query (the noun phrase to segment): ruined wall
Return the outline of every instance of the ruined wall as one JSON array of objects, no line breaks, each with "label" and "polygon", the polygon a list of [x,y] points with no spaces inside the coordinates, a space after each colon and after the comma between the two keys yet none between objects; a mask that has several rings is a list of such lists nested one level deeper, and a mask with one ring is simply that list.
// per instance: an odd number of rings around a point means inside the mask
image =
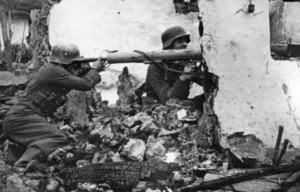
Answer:
[{"label": "ruined wall", "polygon": [[[229,133],[240,131],[257,134],[268,146],[274,146],[279,125],[283,125],[285,129],[283,138],[289,138],[295,146],[299,146],[300,116],[300,91],[299,87],[300,73],[298,62],[283,62],[273,61],[270,56],[269,0],[253,0],[255,7],[255,14],[245,13],[249,0],[214,1],[210,0],[199,0],[200,14],[203,18],[204,26],[204,37],[200,42],[204,44],[205,55],[211,71],[220,76],[220,91],[216,100],[216,109],[223,131]],[[61,41],[70,41],[78,45],[86,57],[96,56],[104,49],[130,51],[137,49],[144,50],[150,50],[161,49],[160,34],[165,28],[175,25],[182,25],[191,35],[193,42],[190,46],[195,48],[199,47],[198,25],[197,14],[181,15],[175,13],[172,0],[165,1],[157,0],[143,0],[143,4],[138,0],[103,0],[99,1],[93,0],[64,0],[52,9],[50,21],[50,40],[51,44]],[[129,65],[129,70],[141,79],[145,77],[147,65]],[[117,75],[108,75],[106,71],[102,76],[103,81],[107,83],[116,83]],[[116,91],[109,95],[103,95],[104,100],[116,101]],[[110,67],[121,71],[123,66],[119,65]]]},{"label": "ruined wall", "polygon": [[275,61],[270,58],[269,9],[269,1],[265,0],[253,1],[255,5],[257,15],[250,14],[239,11],[250,2],[246,0],[221,1],[223,2],[205,0],[200,2],[200,13],[203,17],[206,35],[203,40],[206,52],[206,57],[211,68],[215,73],[220,75],[220,91],[216,101],[216,112],[220,119],[222,128],[225,132],[229,133],[237,131],[243,131],[256,134],[260,138],[269,146],[274,146],[276,141],[278,126],[283,125],[285,129],[283,138],[289,138],[295,146],[299,146],[300,116],[300,91],[299,87],[300,77],[300,71],[298,62],[280,61]]}]

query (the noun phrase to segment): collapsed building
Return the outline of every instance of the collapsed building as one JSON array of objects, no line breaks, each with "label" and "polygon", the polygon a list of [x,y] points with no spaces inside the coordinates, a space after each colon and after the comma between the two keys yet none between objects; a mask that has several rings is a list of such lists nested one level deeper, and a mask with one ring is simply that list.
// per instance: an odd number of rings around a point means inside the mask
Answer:
[{"label": "collapsed building", "polygon": [[[197,48],[202,44],[209,69],[220,76],[220,89],[213,108],[218,118],[211,123],[225,135],[223,150],[209,150],[202,145],[217,135],[212,134],[201,143],[197,143],[204,136],[198,133],[194,123],[180,120],[180,114],[186,111],[172,102],[166,107],[160,107],[150,115],[136,112],[131,113],[130,110],[138,110],[138,106],[128,105],[112,109],[103,103],[106,94],[99,95],[96,90],[88,94],[74,93],[70,97],[74,103],[78,103],[82,105],[71,104],[63,109],[55,123],[61,128],[76,136],[80,135],[84,138],[53,153],[48,160],[48,167],[44,169],[43,165],[32,165],[27,172],[27,179],[14,174],[7,169],[1,172],[11,176],[4,181],[11,190],[20,184],[20,190],[27,187],[42,191],[46,188],[50,191],[57,190],[63,183],[72,189],[83,190],[122,190],[122,186],[128,189],[137,188],[137,183],[142,180],[151,181],[151,175],[158,172],[154,180],[168,181],[170,172],[176,171],[174,184],[161,183],[157,186],[140,185],[142,190],[151,189],[193,191],[204,189],[218,189],[229,184],[254,179],[258,175],[279,174],[285,171],[291,174],[276,178],[286,179],[296,171],[298,164],[294,164],[292,169],[288,167],[278,167],[283,157],[275,149],[274,162],[263,162],[267,152],[264,145],[271,148],[280,144],[281,139],[276,140],[280,125],[284,126],[283,138],[290,139],[283,147],[283,152],[295,153],[290,158],[294,161],[298,156],[299,106],[297,83],[299,79],[299,67],[297,62],[272,60],[270,50],[269,19],[269,1],[240,1],[230,2],[198,1],[199,13],[182,15],[175,11],[173,2],[146,1],[143,5],[137,2],[122,2],[111,7],[112,1],[100,3],[103,9],[99,11],[97,2],[78,1],[75,3],[65,0],[53,8],[50,18],[50,44],[63,40],[74,41],[82,48],[85,56],[95,56],[103,49],[141,49],[146,48],[161,49],[157,32],[173,24],[150,19],[154,17],[150,11],[143,14],[132,10],[143,10],[151,5],[165,21],[181,24],[191,31],[193,41],[192,48]],[[229,177],[227,163],[234,167],[263,168],[258,163],[273,165],[273,169],[265,169],[243,176]],[[23,91],[19,91],[2,100],[4,104],[2,110],[3,116],[8,107]],[[104,82],[96,89],[101,92],[101,88],[108,84],[114,85],[117,80],[116,74],[110,82],[111,74],[103,74]],[[63,180],[55,179],[57,170],[51,170],[58,162],[67,167],[60,176]],[[137,74],[145,69],[145,65],[135,72],[134,65],[129,65],[129,72],[137,79],[144,79]],[[199,37],[197,15],[202,19],[204,30],[203,36]],[[106,20],[115,22],[114,30],[102,25]],[[48,57],[49,45],[41,47],[42,57]],[[151,157],[162,157],[163,161],[177,165],[158,162],[150,162]],[[36,182],[45,175],[49,176],[48,185]],[[201,183],[204,175],[213,177],[212,183]],[[217,170],[225,175],[225,179],[221,180],[211,170]],[[75,18],[84,16],[84,26],[79,26]],[[67,10],[64,6],[73,8],[62,19],[61,14]],[[119,82],[118,86],[132,86],[132,83]],[[288,188],[290,184],[285,181],[280,187]],[[150,134],[159,132],[159,137],[148,137]],[[234,162],[229,162],[227,153],[231,154]],[[245,185],[235,185],[234,189],[245,188]],[[156,4],[163,4],[166,9],[159,9]],[[173,144],[179,147],[173,151],[169,148]],[[173,157],[173,161],[164,159],[165,155]],[[117,101],[121,105],[126,93]],[[122,25],[125,19],[129,21],[126,28]],[[137,40],[136,36],[143,34],[145,38]],[[84,32],[88,32],[87,38],[80,37]],[[146,138],[141,132],[151,132]],[[128,3],[132,6],[124,8],[124,3]],[[124,174],[121,178],[113,175]],[[279,183],[269,188],[279,187]],[[254,181],[256,186],[263,186]],[[204,125],[209,128],[206,120]],[[144,19],[150,21],[144,24]],[[85,12],[92,12],[91,16]],[[182,175],[185,171],[189,175]],[[20,182],[14,184],[15,179]],[[91,20],[93,24],[87,25]],[[112,66],[113,69],[121,68]],[[57,19],[63,20],[57,23]],[[200,90],[196,87],[195,92]],[[73,167],[84,167],[79,169]]]}]

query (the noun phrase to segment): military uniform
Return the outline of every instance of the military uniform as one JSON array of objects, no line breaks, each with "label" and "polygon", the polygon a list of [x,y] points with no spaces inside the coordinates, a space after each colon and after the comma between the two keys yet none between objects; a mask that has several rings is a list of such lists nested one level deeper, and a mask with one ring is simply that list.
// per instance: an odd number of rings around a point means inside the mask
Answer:
[{"label": "military uniform", "polygon": [[42,67],[26,88],[25,93],[13,107],[8,112],[3,122],[3,128],[5,137],[23,147],[25,151],[23,154],[15,164],[16,167],[21,167],[26,166],[29,161],[34,160],[39,160],[43,159],[56,149],[63,146],[67,143],[67,137],[65,133],[47,121],[47,117],[52,116],[54,112],[68,100],[67,93],[72,89],[83,91],[91,90],[101,79],[99,72],[103,70],[103,66],[100,60],[93,63],[92,67],[86,74],[81,77],[76,76],[79,70],[79,64],[76,62],[81,62],[84,60],[80,55],[79,49],[76,45],[68,43],[59,43],[53,46],[50,57],[50,63]]},{"label": "military uniform", "polygon": [[[202,95],[198,96],[192,99],[188,99],[190,88],[192,81],[190,80],[183,81],[179,78],[182,73],[175,72],[167,69],[167,68],[172,69],[183,72],[183,69],[186,63],[180,63],[164,62],[159,65],[156,63],[151,64],[148,68],[145,87],[145,91],[147,94],[145,98],[143,98],[143,105],[142,110],[146,110],[156,105],[160,104],[165,104],[171,98],[175,98],[181,100],[181,104],[186,106],[190,106],[194,110],[198,109],[203,112],[203,104],[206,96]],[[190,35],[186,33],[182,27],[178,26],[174,26],[164,31],[161,38],[163,45],[163,49],[170,49],[174,41],[180,38],[185,38],[185,42],[188,43],[190,42]],[[195,79],[197,84],[202,85],[201,79]],[[161,67],[166,64],[166,67]]]},{"label": "military uniform", "polygon": [[[175,98],[181,100],[183,105],[191,106],[192,110],[198,109],[203,112],[202,108],[205,97],[203,94],[191,99],[187,99],[190,93],[190,89],[192,81],[191,80],[183,81],[178,77],[182,74],[175,72],[169,71],[156,64],[151,64],[148,68],[146,80],[146,84],[148,87],[146,90],[146,96],[143,100],[143,110],[146,110],[158,104],[165,104],[171,98]],[[184,69],[178,64],[169,64],[170,68],[181,71]],[[200,81],[196,82],[201,85]]]},{"label": "military uniform", "polygon": [[54,150],[66,144],[67,139],[64,133],[45,120],[47,116],[52,116],[56,109],[64,104],[67,100],[66,94],[72,89],[84,91],[91,90],[96,84],[100,82],[100,76],[96,70],[92,69],[82,78],[77,77],[71,74],[61,66],[51,63],[41,68],[37,75],[30,83],[25,90],[26,95],[20,98],[18,102],[9,110],[3,123],[4,127],[4,133],[7,138],[19,144],[24,147],[35,147],[41,150],[46,156]]}]

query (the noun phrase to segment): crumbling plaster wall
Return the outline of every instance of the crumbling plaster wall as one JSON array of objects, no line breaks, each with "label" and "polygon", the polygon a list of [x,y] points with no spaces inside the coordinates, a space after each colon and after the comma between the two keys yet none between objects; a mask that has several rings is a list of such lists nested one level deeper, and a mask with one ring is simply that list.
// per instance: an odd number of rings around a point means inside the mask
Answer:
[{"label": "crumbling plaster wall", "polygon": [[[245,9],[250,0],[215,1],[211,0],[199,0],[200,14],[203,18],[205,36],[199,41],[204,45],[205,55],[211,71],[220,76],[220,90],[216,100],[215,108],[224,132],[229,133],[240,131],[257,134],[268,146],[274,146],[279,125],[283,125],[285,129],[283,137],[290,139],[295,146],[299,146],[300,116],[300,91],[299,87],[300,77],[299,63],[295,62],[283,62],[275,61],[270,58],[269,9],[269,0],[253,0],[257,15],[249,14],[238,10]],[[197,14],[181,15],[175,13],[172,0],[165,1],[157,0],[131,0],[103,0],[99,1],[93,0],[64,0],[53,8],[50,20],[50,40],[51,44],[61,41],[70,41],[78,45],[85,57],[98,56],[103,49],[126,51],[139,50],[161,50],[160,34],[165,28],[175,25],[182,25],[191,35],[194,42],[189,46],[195,49],[199,47],[198,25]],[[145,77],[147,65],[130,65],[129,70],[141,79]],[[103,81],[114,76],[102,75]],[[121,70],[121,66],[112,66],[113,68]]]},{"label": "crumbling plaster wall", "polygon": [[252,1],[255,5],[255,13],[261,13],[256,15],[250,14],[239,10],[249,4],[249,0],[214,1],[202,0],[199,5],[205,28],[205,37],[201,40],[205,47],[205,55],[213,72],[220,76],[220,91],[217,98],[215,107],[223,130],[228,133],[239,131],[244,131],[248,133],[254,133],[260,138],[269,146],[274,146],[276,141],[278,126],[282,124],[285,128],[283,138],[289,138],[295,146],[299,146],[300,130],[300,91],[299,87],[300,77],[300,72],[299,63],[286,61],[275,61],[270,58],[269,9],[269,0],[260,0]]}]

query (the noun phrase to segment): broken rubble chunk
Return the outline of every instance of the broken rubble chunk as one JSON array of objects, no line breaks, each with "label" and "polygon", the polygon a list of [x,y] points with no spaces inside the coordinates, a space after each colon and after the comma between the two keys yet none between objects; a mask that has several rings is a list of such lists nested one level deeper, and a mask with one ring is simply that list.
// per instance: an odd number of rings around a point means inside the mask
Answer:
[{"label": "broken rubble chunk", "polygon": [[[37,190],[38,192],[39,188],[40,184],[41,184],[41,180],[27,180],[29,181],[25,181],[25,183],[26,185],[34,190]],[[48,191],[51,192],[53,191]]]},{"label": "broken rubble chunk", "polygon": [[187,111],[184,109],[180,109],[182,110],[177,111],[177,118],[180,120],[186,116],[187,116]]},{"label": "broken rubble chunk", "polygon": [[146,154],[146,158],[149,159],[155,157],[163,157],[165,155],[166,149],[163,145],[161,140],[156,140],[152,135],[152,138],[149,138],[147,144]]},{"label": "broken rubble chunk", "polygon": [[159,133],[158,136],[159,137],[172,135],[180,133],[184,128],[179,128],[171,130],[166,130],[168,129],[161,128]]},{"label": "broken rubble chunk", "polygon": [[103,163],[104,163],[107,157],[107,154],[99,153],[101,152],[96,152],[94,155],[93,159],[92,160],[92,164]]},{"label": "broken rubble chunk", "polygon": [[121,155],[123,155],[134,161],[142,162],[144,159],[144,155],[146,150],[146,146],[144,142],[140,139],[130,139],[127,143],[127,144],[123,146],[123,151],[122,149]]},{"label": "broken rubble chunk", "polygon": [[204,176],[204,180],[202,181],[209,181],[216,180],[221,178],[223,177],[219,174],[208,173]]},{"label": "broken rubble chunk", "polygon": [[132,189],[132,192],[144,192],[145,191],[147,182],[145,181],[140,181],[134,189]]},{"label": "broken rubble chunk", "polygon": [[30,178],[31,179],[39,179],[39,180],[45,177],[45,175],[41,173],[37,172],[37,173],[32,172],[34,173],[26,173],[26,177]]},{"label": "broken rubble chunk", "polygon": [[23,76],[16,76],[10,72],[6,71],[1,71],[0,74],[0,94],[6,95],[13,96],[16,91],[16,87],[19,86],[23,86],[27,84],[28,82],[28,81],[27,77]]},{"label": "broken rubble chunk", "polygon": [[185,163],[187,168],[193,167],[193,165],[196,165],[199,161],[199,153],[197,148],[196,143],[195,141],[191,141],[187,142],[181,143],[181,151],[182,157]]},{"label": "broken rubble chunk", "polygon": [[97,185],[96,184],[88,183],[84,183],[81,185],[79,185],[79,189],[85,190],[88,191],[96,191],[97,187]]},{"label": "broken rubble chunk", "polygon": [[55,161],[60,161],[62,158],[66,153],[66,152],[63,148],[59,148],[57,149],[53,152],[50,154],[49,154],[47,159],[48,161],[52,161],[57,162]]},{"label": "broken rubble chunk", "polygon": [[71,131],[72,129],[72,127],[68,125],[65,125],[59,128],[62,130],[65,131]]},{"label": "broken rubble chunk", "polygon": [[85,149],[85,151],[89,152],[87,151],[92,151],[98,148],[93,144],[91,144],[87,143]]},{"label": "broken rubble chunk", "polygon": [[221,130],[217,115],[204,115],[206,114],[202,115],[198,121],[198,129],[197,138],[199,139],[196,139],[198,145],[202,147],[203,148],[213,148],[219,144],[221,134],[220,133]]},{"label": "broken rubble chunk", "polygon": [[[258,163],[263,161],[265,157],[266,153],[266,150],[263,142],[259,139],[253,134],[244,135],[243,132],[239,132],[232,134],[227,137],[228,141],[228,145],[231,152],[240,162],[236,161],[233,161],[235,167],[236,166],[241,166],[252,167],[256,165]],[[242,165],[239,163],[243,163]]]},{"label": "broken rubble chunk", "polygon": [[104,126],[100,125],[96,125],[95,127],[97,128],[91,130],[90,133],[90,135],[96,135],[96,134],[100,135],[101,130],[103,130]]},{"label": "broken rubble chunk", "polygon": [[90,162],[87,160],[78,160],[76,164],[78,168],[79,167],[83,167],[87,165],[90,165]]},{"label": "broken rubble chunk", "polygon": [[47,192],[55,192],[59,189],[60,185],[60,182],[58,180],[54,179],[50,178],[52,179],[49,179],[47,186],[46,185]]},{"label": "broken rubble chunk", "polygon": [[66,158],[71,158],[75,155],[72,153],[67,153],[66,156]]},{"label": "broken rubble chunk", "polygon": [[112,152],[113,151],[109,152],[108,156],[109,156],[112,162],[125,162],[126,160],[122,158],[118,152],[114,153]]},{"label": "broken rubble chunk", "polygon": [[133,117],[129,117],[127,118],[122,122],[126,127],[131,128],[136,124],[135,118]]},{"label": "broken rubble chunk", "polygon": [[165,153],[164,161],[168,163],[175,163],[181,166],[183,165],[182,160],[182,154],[177,150],[171,150]]},{"label": "broken rubble chunk", "polygon": [[155,134],[159,132],[160,130],[152,120],[150,121],[146,121],[142,123],[144,124],[140,127],[140,131],[141,131],[151,134]]},{"label": "broken rubble chunk", "polygon": [[23,189],[24,190],[26,188],[23,181],[19,176],[19,175],[15,173],[12,175],[10,175],[7,179],[6,187],[8,191],[19,191]]},{"label": "broken rubble chunk", "polygon": [[143,123],[146,122],[152,121],[154,119],[146,113],[142,112],[139,113],[134,116],[135,121],[139,121]]},{"label": "broken rubble chunk", "polygon": [[165,136],[159,137],[159,140],[161,140],[161,142],[166,149],[167,149],[178,146],[179,143],[178,142],[176,139],[169,135]]},{"label": "broken rubble chunk", "polygon": [[103,127],[103,126],[97,129],[92,130],[90,134],[95,140],[98,140],[102,142],[103,143],[109,144],[113,139],[115,137],[115,133],[114,135],[111,125],[112,124],[109,124],[105,127]]},{"label": "broken rubble chunk", "polygon": [[172,179],[174,180],[172,181],[179,181],[183,179],[183,178],[182,174],[178,171],[175,171]]},{"label": "broken rubble chunk", "polygon": [[136,134],[140,129],[141,125],[137,125],[135,126],[129,130],[131,134]]},{"label": "broken rubble chunk", "polygon": [[135,115],[136,116],[126,118],[122,123],[126,126],[126,127],[131,128],[136,125],[141,124],[142,124],[153,121],[153,118],[146,113],[142,112],[139,113]]}]

